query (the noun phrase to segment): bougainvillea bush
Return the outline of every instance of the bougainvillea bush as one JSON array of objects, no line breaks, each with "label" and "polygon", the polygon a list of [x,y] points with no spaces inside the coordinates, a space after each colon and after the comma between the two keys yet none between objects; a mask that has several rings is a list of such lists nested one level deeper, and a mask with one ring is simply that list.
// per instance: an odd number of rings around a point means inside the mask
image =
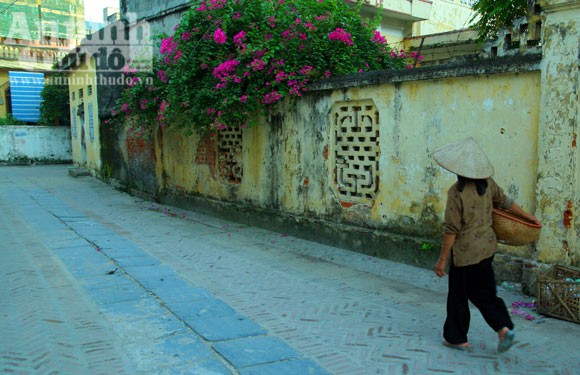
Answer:
[{"label": "bougainvillea bush", "polygon": [[[160,59],[155,64],[154,71],[145,76],[136,76],[122,96],[116,115],[117,120],[127,123],[126,118],[137,124],[160,124],[164,126],[181,126],[197,130],[218,130],[228,127],[251,126],[258,115],[274,110],[284,99],[301,97],[310,83],[320,79],[362,71],[406,68],[412,56],[389,48],[386,40],[376,29],[379,19],[367,20],[360,17],[361,3],[335,0],[205,0],[195,2],[176,27],[173,35],[162,37],[160,45]],[[128,66],[126,74],[134,74]]]}]

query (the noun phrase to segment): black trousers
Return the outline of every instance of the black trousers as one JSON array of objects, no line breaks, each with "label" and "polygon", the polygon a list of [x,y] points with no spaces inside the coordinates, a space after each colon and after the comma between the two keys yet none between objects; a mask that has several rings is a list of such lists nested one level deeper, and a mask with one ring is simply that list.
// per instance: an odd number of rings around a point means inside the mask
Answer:
[{"label": "black trousers", "polygon": [[452,260],[449,272],[449,280],[447,304],[447,317],[445,322],[443,335],[446,341],[452,344],[460,344],[468,341],[467,337],[470,323],[469,300],[478,308],[487,324],[496,332],[505,327],[511,330],[514,326],[504,301],[497,296],[496,282],[492,265],[493,256],[474,265],[459,267],[455,267]]}]

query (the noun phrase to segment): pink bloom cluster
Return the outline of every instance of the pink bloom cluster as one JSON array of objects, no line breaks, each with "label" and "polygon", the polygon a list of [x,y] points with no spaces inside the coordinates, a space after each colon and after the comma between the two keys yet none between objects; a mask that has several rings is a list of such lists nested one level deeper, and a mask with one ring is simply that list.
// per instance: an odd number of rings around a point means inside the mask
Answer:
[{"label": "pink bloom cluster", "polygon": [[161,43],[160,49],[160,53],[164,55],[170,55],[174,52],[178,45],[178,43],[173,40],[173,36],[171,36],[171,37],[163,39]]},{"label": "pink bloom cluster", "polygon": [[236,68],[239,64],[239,60],[226,60],[226,61],[222,63],[215,68],[214,67],[213,76],[221,80],[223,80],[231,76],[231,74],[235,72]]},{"label": "pink bloom cluster", "polygon": [[165,72],[165,71],[160,69],[157,73],[158,78],[163,82],[166,83],[168,82],[168,78]]},{"label": "pink bloom cluster", "polygon": [[[172,35],[171,37],[163,39],[161,43],[160,50],[161,54],[165,55],[164,61],[168,64],[172,62],[170,56],[175,53],[175,55],[173,58],[173,62],[178,61],[182,56],[182,52],[179,50],[175,50],[178,46],[178,42],[174,40]],[[183,40],[183,34],[182,37]]]},{"label": "pink bloom cluster", "polygon": [[251,67],[253,71],[259,71],[264,69],[266,65],[266,63],[260,58],[255,58],[249,65],[249,67]]},{"label": "pink bloom cluster", "polygon": [[218,44],[223,44],[227,41],[227,37],[224,31],[220,28],[219,28],[215,30],[213,37],[214,41]]},{"label": "pink bloom cluster", "polygon": [[378,31],[375,31],[372,41],[376,43],[377,44],[383,45],[387,43],[387,39]]},{"label": "pink bloom cluster", "polygon": [[235,44],[238,45],[242,44],[245,38],[247,33],[245,33],[247,32],[242,30],[237,34],[235,35],[233,39]]},{"label": "pink bloom cluster", "polygon": [[[223,9],[227,2],[226,0],[213,0],[209,1],[203,1],[200,6],[200,7],[196,8],[196,11],[200,11],[199,12],[208,10]],[[206,3],[210,4],[209,7]]]},{"label": "pink bloom cluster", "polygon": [[411,53],[411,57],[412,59],[416,59],[417,61],[421,61],[423,60],[423,56],[418,54],[418,53],[419,52],[415,51]]},{"label": "pink bloom cluster", "polygon": [[266,94],[262,100],[262,103],[267,104],[272,104],[280,100],[282,97],[278,92],[274,91],[271,92]]},{"label": "pink bloom cluster", "polygon": [[351,34],[345,31],[344,29],[340,28],[336,28],[335,30],[330,33],[329,32],[328,39],[332,41],[336,41],[344,43],[348,45],[353,45],[353,42],[351,38]]}]

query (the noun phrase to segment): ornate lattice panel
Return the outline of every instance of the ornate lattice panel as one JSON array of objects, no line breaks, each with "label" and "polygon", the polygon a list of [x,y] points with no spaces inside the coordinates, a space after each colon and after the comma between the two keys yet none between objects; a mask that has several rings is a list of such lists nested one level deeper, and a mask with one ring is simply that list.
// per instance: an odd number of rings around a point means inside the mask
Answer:
[{"label": "ornate lattice panel", "polygon": [[232,129],[229,128],[218,132],[218,167],[220,178],[230,183],[241,183],[243,172],[241,154],[242,156],[242,129],[238,128]]},{"label": "ornate lattice panel", "polygon": [[331,112],[331,131],[329,156],[331,168],[335,183],[333,187],[341,203],[357,203],[372,204],[378,189],[378,169],[380,152],[379,143],[379,113],[372,100],[359,100],[361,101],[336,102]]}]

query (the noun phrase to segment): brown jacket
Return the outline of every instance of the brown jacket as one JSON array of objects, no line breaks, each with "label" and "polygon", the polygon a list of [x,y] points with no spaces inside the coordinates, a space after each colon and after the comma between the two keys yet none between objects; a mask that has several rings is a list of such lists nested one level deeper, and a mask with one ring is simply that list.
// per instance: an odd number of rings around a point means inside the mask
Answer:
[{"label": "brown jacket", "polygon": [[492,207],[510,208],[514,201],[505,195],[503,191],[492,178],[487,178],[488,186],[486,191],[481,197],[477,192],[474,182],[467,182],[462,192],[458,191],[458,183],[453,184],[448,191],[447,203],[443,228],[445,233],[456,234],[456,239],[452,249],[453,265],[459,267],[472,265],[490,257],[497,251],[497,241],[495,233],[492,228]]}]

